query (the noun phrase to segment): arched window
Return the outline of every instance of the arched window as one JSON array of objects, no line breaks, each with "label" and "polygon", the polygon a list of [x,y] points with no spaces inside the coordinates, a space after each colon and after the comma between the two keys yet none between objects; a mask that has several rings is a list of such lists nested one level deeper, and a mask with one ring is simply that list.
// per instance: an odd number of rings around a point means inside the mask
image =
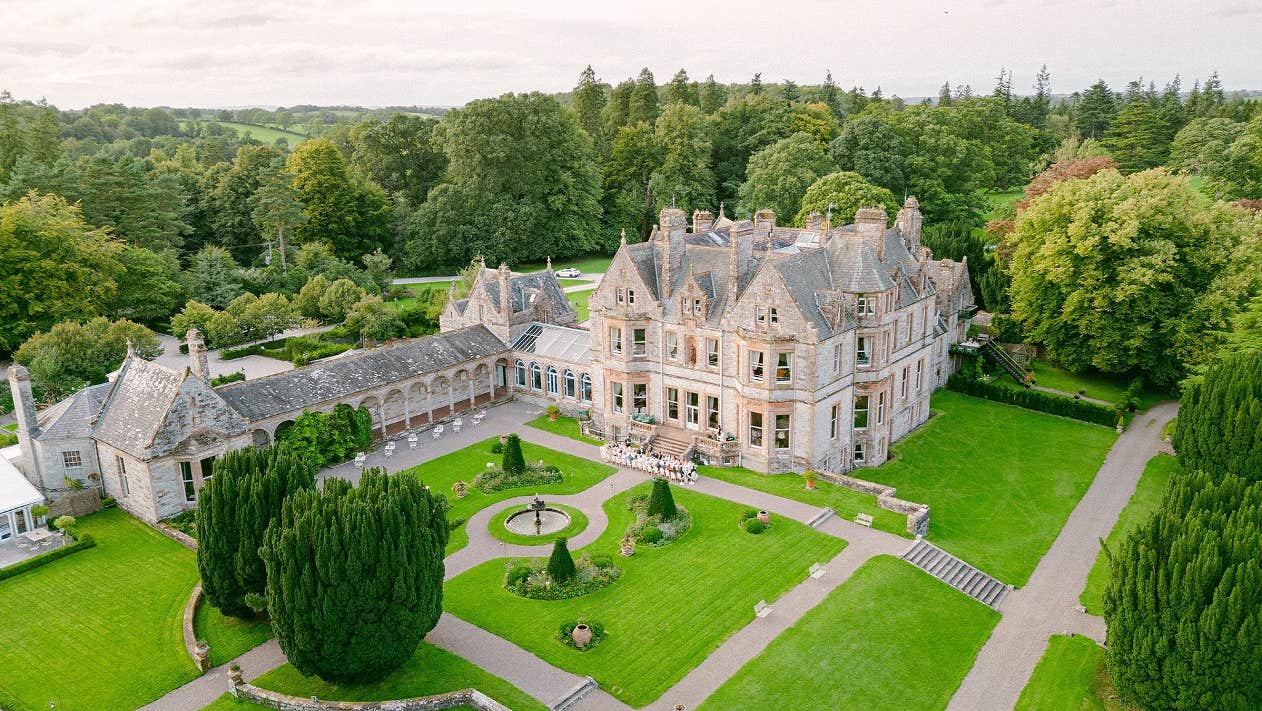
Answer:
[{"label": "arched window", "polygon": [[576,379],[574,373],[567,369],[564,374],[564,396],[568,398],[576,398]]},{"label": "arched window", "polygon": [[523,387],[527,386],[527,367],[525,361],[517,361],[515,367],[515,375],[516,385]]},{"label": "arched window", "polygon": [[592,402],[592,383],[590,375],[583,373],[580,380],[580,390],[579,399],[583,402]]},{"label": "arched window", "polygon": [[549,366],[547,370],[547,390],[548,394],[553,395],[559,394],[559,388],[558,373],[555,367]]},{"label": "arched window", "polygon": [[531,387],[533,390],[540,391],[543,389],[542,378],[542,369],[539,364],[535,363],[530,363]]}]

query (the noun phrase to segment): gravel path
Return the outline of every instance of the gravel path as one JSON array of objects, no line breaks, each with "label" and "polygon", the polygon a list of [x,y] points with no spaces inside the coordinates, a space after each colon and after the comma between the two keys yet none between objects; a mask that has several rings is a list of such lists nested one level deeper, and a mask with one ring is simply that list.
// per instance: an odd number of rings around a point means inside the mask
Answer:
[{"label": "gravel path", "polygon": [[1080,633],[1104,642],[1104,620],[1078,611],[1078,599],[1099,551],[1099,540],[1107,537],[1133,493],[1148,460],[1165,447],[1160,438],[1165,424],[1177,414],[1177,403],[1166,402],[1136,416],[1130,428],[1115,443],[1086,494],[1081,499],[1058,536],[1037,567],[1026,586],[1009,594],[1003,603],[1003,615],[947,709],[955,711],[1013,708],[1044,650],[1052,634]]}]

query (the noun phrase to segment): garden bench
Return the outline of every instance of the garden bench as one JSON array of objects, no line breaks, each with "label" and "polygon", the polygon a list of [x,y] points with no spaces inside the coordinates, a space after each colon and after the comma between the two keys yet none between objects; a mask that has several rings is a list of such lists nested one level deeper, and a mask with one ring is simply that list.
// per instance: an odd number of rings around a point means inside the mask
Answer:
[{"label": "garden bench", "polygon": [[418,439],[417,434],[413,432],[409,434],[407,439],[410,449],[416,449],[418,444]]},{"label": "garden bench", "polygon": [[395,450],[395,443],[392,441],[386,444],[384,450],[384,456],[388,459],[392,457]]},{"label": "garden bench", "polygon": [[871,528],[873,521],[873,517],[870,515],[862,513],[858,513],[855,517],[854,522],[860,525]]},{"label": "garden bench", "polygon": [[826,571],[821,564],[817,562],[811,565],[809,569],[809,574],[811,578],[818,579],[824,575]]},{"label": "garden bench", "polygon": [[771,614],[772,608],[767,604],[765,600],[761,600],[753,607],[757,618],[763,618]]}]

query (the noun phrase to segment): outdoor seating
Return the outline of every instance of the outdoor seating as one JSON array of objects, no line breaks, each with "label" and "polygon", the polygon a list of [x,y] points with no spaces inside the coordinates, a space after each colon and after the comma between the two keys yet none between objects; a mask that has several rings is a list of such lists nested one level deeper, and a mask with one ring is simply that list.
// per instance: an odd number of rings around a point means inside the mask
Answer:
[{"label": "outdoor seating", "polygon": [[858,513],[855,517],[854,522],[860,525],[871,528],[873,522],[873,518],[870,514]]},{"label": "outdoor seating", "polygon": [[414,432],[409,434],[407,439],[410,449],[415,450],[418,444],[418,439],[417,434]]},{"label": "outdoor seating", "polygon": [[396,446],[394,442],[390,441],[385,445],[384,450],[384,456],[388,459],[392,457]]},{"label": "outdoor seating", "polygon": [[463,419],[458,417],[454,420],[453,425],[453,432],[459,433],[463,423]]},{"label": "outdoor seating", "polygon": [[355,466],[358,468],[363,468],[365,464],[367,455],[366,453],[361,451],[356,456],[354,460]]},{"label": "outdoor seating", "polygon": [[433,437],[435,440],[439,439],[442,435],[444,431],[444,425],[438,425],[433,431]]}]

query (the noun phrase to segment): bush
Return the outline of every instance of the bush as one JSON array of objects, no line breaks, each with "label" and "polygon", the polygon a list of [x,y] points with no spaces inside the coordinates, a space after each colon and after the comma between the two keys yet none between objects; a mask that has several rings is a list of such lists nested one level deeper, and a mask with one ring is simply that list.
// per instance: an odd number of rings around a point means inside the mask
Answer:
[{"label": "bush", "polygon": [[474,480],[474,486],[484,493],[493,493],[501,490],[562,482],[563,476],[557,471],[550,471],[545,468],[527,466],[524,471],[518,474],[512,474],[501,469],[491,470],[478,474]]},{"label": "bush", "polygon": [[672,518],[678,513],[667,479],[658,478],[653,481],[653,487],[647,511],[649,516],[658,516],[664,521]]},{"label": "bush", "polygon": [[502,468],[507,474],[519,474],[525,471],[525,464],[524,457],[521,450],[520,438],[515,433],[508,435],[503,451]]},{"label": "bush", "polygon": [[762,533],[766,530],[766,526],[756,518],[746,519],[744,523],[744,527],[747,532],[751,534],[758,535]]},{"label": "bush", "polygon": [[243,371],[238,371],[236,372],[230,373],[214,377],[211,381],[211,386],[218,386],[234,382],[237,382],[245,380],[245,375]]},{"label": "bush", "polygon": [[573,578],[577,571],[572,557],[568,549],[568,545],[566,537],[560,537],[554,541],[554,547],[547,566],[548,573],[556,582],[564,582]]},{"label": "bush", "polygon": [[506,563],[505,589],[527,599],[558,600],[573,598],[599,590],[615,582],[621,576],[621,570],[612,564],[612,558],[605,556],[592,559],[585,552],[577,562],[570,560],[575,566],[575,574],[565,580],[558,580],[547,570],[550,562],[539,559],[510,561]]},{"label": "bush", "polygon": [[66,530],[70,529],[75,525],[76,521],[75,517],[67,515],[56,517],[54,524],[57,529]]},{"label": "bush", "polygon": [[522,563],[516,563],[508,572],[505,579],[505,585],[509,588],[517,588],[524,584],[533,572],[532,568],[528,564]]},{"label": "bush", "polygon": [[503,454],[503,444],[497,440],[491,445],[490,452],[494,454]]},{"label": "bush", "polygon": [[968,378],[958,373],[948,379],[947,389],[963,394],[1091,423],[1111,427],[1115,426],[1117,415],[1115,409],[1081,400],[1076,400],[1057,395],[1053,395],[1034,390],[1012,388]]},{"label": "bush", "polygon": [[662,531],[656,526],[650,525],[645,527],[640,531],[639,538],[639,542],[649,545],[657,544],[663,539]]},{"label": "bush", "polygon": [[746,521],[750,519],[756,518],[758,511],[755,509],[750,508],[742,512],[740,521],[741,520],[742,524]]},{"label": "bush", "polygon": [[94,547],[96,543],[90,533],[84,533],[73,543],[53,550],[4,568],[0,568],[0,580],[10,578],[27,571],[37,568],[81,550]]},{"label": "bush", "polygon": [[166,522],[170,527],[183,533],[193,538],[197,538],[196,519],[196,509],[182,512],[176,516],[169,519]]}]

